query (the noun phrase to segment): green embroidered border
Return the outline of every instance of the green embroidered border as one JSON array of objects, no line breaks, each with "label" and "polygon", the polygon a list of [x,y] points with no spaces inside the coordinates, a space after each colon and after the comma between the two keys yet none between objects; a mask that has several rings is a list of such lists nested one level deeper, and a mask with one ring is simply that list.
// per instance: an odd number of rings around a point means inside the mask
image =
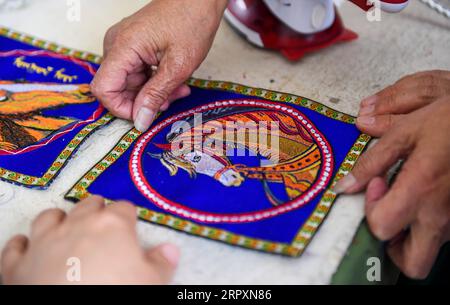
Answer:
[{"label": "green embroidered border", "polygon": [[[96,129],[111,122],[114,118],[111,114],[107,113],[97,121],[84,127],[69,143],[53,163],[47,172],[41,177],[35,177],[15,172],[10,171],[0,167],[0,179],[17,184],[33,187],[39,187],[44,188],[48,186],[65,165],[74,152],[87,137]],[[42,40],[33,37],[28,35],[16,32],[6,28],[0,27],[0,36],[6,37],[39,48],[97,64],[101,62],[101,57],[90,53],[75,50]]]},{"label": "green embroidered border", "polygon": [[355,124],[355,118],[347,114],[343,113],[307,98],[290,94],[258,88],[249,87],[244,85],[230,82],[206,80],[202,79],[191,78],[187,82],[189,85],[205,89],[211,89],[227,91],[244,95],[261,98],[272,101],[289,103],[301,106],[319,113],[327,117],[344,122],[344,123]]},{"label": "green embroidered border", "polygon": [[19,184],[36,187],[46,187],[66,164],[68,160],[72,155],[73,153],[88,136],[96,129],[107,124],[115,118],[112,115],[108,113],[97,121],[84,127],[69,143],[66,147],[56,159],[46,173],[41,177],[36,177],[10,171],[0,167],[0,179]]},{"label": "green embroidered border", "polygon": [[[238,235],[227,231],[196,224],[190,221],[181,219],[171,215],[156,212],[143,208],[138,208],[138,215],[141,219],[191,234],[251,249],[291,256],[298,256],[302,254],[329,212],[337,196],[332,190],[337,181],[351,171],[357,160],[367,146],[371,139],[368,135],[361,134],[350,150],[338,171],[332,183],[325,193],[314,211],[297,234],[292,244],[279,243]],[[305,98],[284,93],[248,87],[241,85],[227,82],[190,79],[187,84],[198,87],[223,90],[256,97],[260,97],[274,101],[296,104],[313,110],[334,119],[354,125],[354,117],[352,117]],[[91,195],[88,190],[89,186],[105,171],[123,155],[141,135],[137,130],[133,129],[124,136],[110,153],[106,156],[78,181],[66,195],[66,199],[77,201],[87,198]]]}]

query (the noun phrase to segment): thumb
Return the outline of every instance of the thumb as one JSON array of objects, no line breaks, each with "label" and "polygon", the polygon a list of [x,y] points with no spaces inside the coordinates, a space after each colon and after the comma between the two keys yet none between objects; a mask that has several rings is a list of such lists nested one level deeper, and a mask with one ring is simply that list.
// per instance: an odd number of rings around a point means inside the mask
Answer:
[{"label": "thumb", "polygon": [[171,244],[164,244],[155,248],[148,250],[146,254],[147,259],[155,273],[155,278],[157,282],[152,284],[168,284],[172,278],[179,261],[180,256],[180,252],[178,248]]},{"label": "thumb", "polygon": [[338,181],[333,190],[338,194],[343,193],[354,193],[362,191],[364,188],[373,178],[384,175],[389,169],[392,166],[409,152],[413,144],[413,137],[411,136],[411,132],[404,128],[396,128],[390,133],[385,134],[373,147],[363,154],[350,174]]},{"label": "thumb", "polygon": [[191,73],[185,65],[183,60],[178,58],[176,54],[169,52],[161,59],[161,61],[157,71],[151,78],[142,88],[136,98],[133,108],[133,117],[136,129],[142,132],[146,132],[155,119],[161,108],[168,103],[173,92],[175,92],[189,77]]}]

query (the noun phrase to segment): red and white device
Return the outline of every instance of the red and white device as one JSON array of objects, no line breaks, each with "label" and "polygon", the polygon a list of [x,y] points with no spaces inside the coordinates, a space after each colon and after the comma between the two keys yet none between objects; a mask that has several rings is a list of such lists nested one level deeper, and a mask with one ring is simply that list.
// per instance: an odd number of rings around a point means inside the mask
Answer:
[{"label": "red and white device", "polygon": [[[345,28],[332,0],[230,0],[225,16],[228,21],[235,29],[246,37],[251,42],[257,46],[280,51],[285,57],[293,61],[302,58],[306,53],[316,51],[340,42],[350,41],[358,38],[357,34]],[[409,0],[384,0],[379,2],[382,10],[388,12],[399,12],[407,6]],[[366,11],[372,8],[368,0],[349,0]]]}]

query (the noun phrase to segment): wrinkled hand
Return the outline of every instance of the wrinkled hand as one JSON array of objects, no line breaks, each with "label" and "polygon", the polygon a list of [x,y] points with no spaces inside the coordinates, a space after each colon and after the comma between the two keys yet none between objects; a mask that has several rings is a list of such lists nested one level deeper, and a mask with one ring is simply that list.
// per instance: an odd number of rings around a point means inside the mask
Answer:
[{"label": "wrinkled hand", "polygon": [[[31,237],[18,236],[9,241],[3,251],[1,259],[1,266],[4,284],[164,284],[169,282],[178,262],[179,252],[174,246],[166,244],[150,250],[143,250],[139,245],[135,229],[136,223],[136,209],[130,204],[121,202],[106,207],[102,198],[98,197],[92,197],[78,204],[67,216],[63,211],[55,209],[44,212],[32,223]],[[75,269],[79,262],[80,272]],[[81,281],[76,281],[79,274]]]},{"label": "wrinkled hand", "polygon": [[190,1],[168,0],[154,0],[141,10],[112,27],[106,35],[104,43],[104,60],[92,84],[92,91],[108,110],[118,117],[134,121],[137,129],[144,132],[149,128],[159,111],[165,111],[174,100],[190,95],[190,88],[183,84],[198,67],[205,58],[211,46],[227,3],[227,0],[202,0]]},{"label": "wrinkled hand", "polygon": [[376,137],[382,136],[388,130],[397,122],[402,119],[405,115],[430,104],[444,97],[450,97],[450,71],[434,70],[436,71],[429,71],[421,72],[404,77],[393,85],[388,87],[380,92],[362,101],[357,123],[358,128],[364,132]]},{"label": "wrinkled hand", "polygon": [[[366,198],[366,214],[369,225],[375,236],[384,241],[389,241],[388,252],[394,262],[407,275],[413,278],[424,278],[429,274],[441,246],[450,239],[450,138],[448,134],[450,127],[450,84],[448,72],[426,72],[407,77],[377,95],[375,103],[364,102],[361,110],[362,116],[366,116],[368,105],[373,105],[370,124],[362,124],[359,117],[358,126],[364,131],[375,136],[382,136],[378,143],[362,156],[352,173],[340,181],[335,189],[336,192],[353,193],[367,189]],[[388,188],[384,178],[387,171],[399,160],[406,160],[392,187]],[[428,84],[428,89],[421,84]]]}]

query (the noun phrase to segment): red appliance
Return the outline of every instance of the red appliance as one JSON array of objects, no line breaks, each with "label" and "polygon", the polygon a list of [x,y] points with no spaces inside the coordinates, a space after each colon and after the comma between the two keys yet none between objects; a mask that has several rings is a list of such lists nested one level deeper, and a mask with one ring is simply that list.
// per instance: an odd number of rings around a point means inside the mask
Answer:
[{"label": "red appliance", "polygon": [[[338,43],[357,39],[357,34],[345,28],[332,0],[230,0],[225,16],[228,21],[238,32],[242,34],[252,43],[260,47],[279,51],[287,58],[292,61],[299,60],[307,53],[316,51]],[[399,12],[407,6],[409,0],[384,0],[374,7],[389,12]],[[366,11],[372,8],[366,0],[349,0]]]}]

